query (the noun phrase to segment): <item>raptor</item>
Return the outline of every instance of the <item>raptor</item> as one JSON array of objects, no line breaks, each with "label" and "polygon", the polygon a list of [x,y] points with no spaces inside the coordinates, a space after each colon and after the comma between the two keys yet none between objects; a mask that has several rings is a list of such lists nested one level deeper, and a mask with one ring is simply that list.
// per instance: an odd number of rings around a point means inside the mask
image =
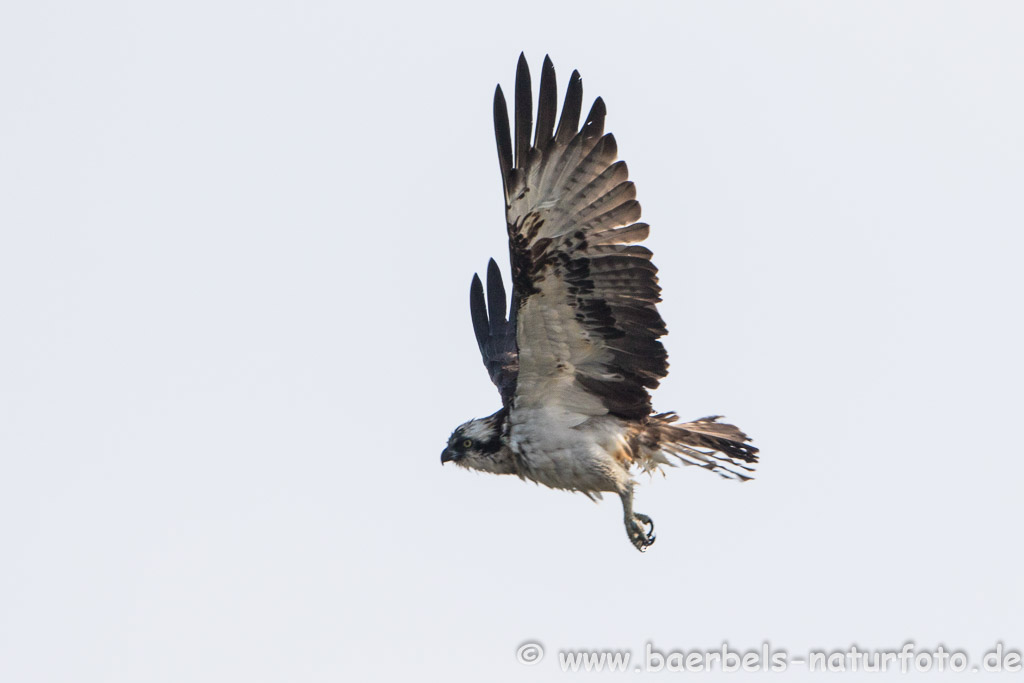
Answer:
[{"label": "raptor", "polygon": [[682,423],[674,413],[653,411],[650,393],[668,373],[667,353],[659,339],[668,331],[655,305],[662,300],[651,251],[639,245],[649,234],[625,162],[618,160],[615,137],[604,131],[606,108],[598,97],[581,125],[582,82],[578,71],[571,74],[559,116],[554,65],[546,56],[541,72],[537,110],[534,117],[531,77],[525,57],[520,55],[515,83],[514,132],[500,85],[494,96],[494,119],[511,261],[511,307],[499,267],[493,259],[488,263],[486,292],[479,276],[473,276],[470,292],[471,321],[484,363],[501,396],[502,407],[491,415],[466,422],[453,430],[440,461],[483,472],[515,475],[553,488],[580,492],[595,499],[612,492],[621,498],[626,531],[632,544],[642,552],[655,541],[653,520],[634,510],[634,471],[652,471],[671,464],[695,465],[732,479],[749,480],[759,452],[741,430],[712,416]]}]

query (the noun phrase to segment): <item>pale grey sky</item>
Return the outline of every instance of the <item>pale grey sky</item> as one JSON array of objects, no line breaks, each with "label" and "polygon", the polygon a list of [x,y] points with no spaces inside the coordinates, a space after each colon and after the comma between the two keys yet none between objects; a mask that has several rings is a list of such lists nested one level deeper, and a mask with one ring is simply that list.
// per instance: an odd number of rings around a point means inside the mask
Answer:
[{"label": "pale grey sky", "polygon": [[[392,680],[564,680],[555,653],[565,648],[677,649],[774,646],[796,656],[812,648],[961,648],[976,662],[997,642],[1024,647],[1020,538],[1022,331],[1020,312],[1024,169],[1024,8],[1012,2],[404,3],[355,8],[342,3],[340,2],[8,3],[0,14],[0,680],[13,682],[348,681],[372,675]],[[662,279],[672,373],[655,396],[655,406],[691,418],[720,412],[752,434],[764,455],[757,480],[741,486],[690,468],[642,482],[636,506],[657,520],[658,542],[642,556],[624,538],[619,504],[439,466],[439,453],[453,427],[500,405],[479,359],[468,316],[468,281],[494,255],[507,273],[500,182],[491,127],[491,96],[498,81],[509,91],[523,49],[535,73],[549,52],[563,87],[573,68],[582,72],[586,105],[599,94],[638,191]],[[515,662],[524,641],[543,642],[548,657],[531,668]]]}]

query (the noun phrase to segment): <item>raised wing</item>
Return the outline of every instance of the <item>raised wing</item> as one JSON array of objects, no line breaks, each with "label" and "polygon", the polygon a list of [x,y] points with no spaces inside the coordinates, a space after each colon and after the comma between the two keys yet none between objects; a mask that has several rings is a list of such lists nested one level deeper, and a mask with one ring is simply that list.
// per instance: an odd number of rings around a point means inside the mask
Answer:
[{"label": "raised wing", "polygon": [[495,94],[494,109],[496,137],[505,198],[517,319],[518,375],[513,406],[517,409],[555,407],[584,420],[591,416],[609,414],[643,420],[652,412],[649,393],[667,373],[667,353],[658,338],[667,332],[656,307],[661,295],[649,249],[633,244],[647,238],[649,227],[639,221],[640,207],[624,161],[616,162],[617,148],[612,134],[603,135],[605,106],[598,97],[580,129],[582,86],[578,71],[572,73],[556,130],[557,99],[554,68],[549,58],[544,58],[535,130],[533,124],[531,80],[525,58],[520,55],[515,86],[515,137],[511,135],[506,102],[499,86]]},{"label": "raised wing", "polygon": [[508,407],[515,392],[518,369],[518,352],[516,344],[516,327],[514,306],[509,320],[506,316],[507,306],[506,294],[500,271],[495,261],[491,259],[488,264],[487,279],[487,296],[485,301],[483,285],[478,275],[474,275],[471,285],[470,299],[471,313],[474,331],[485,366],[492,381],[498,387],[504,406]]}]

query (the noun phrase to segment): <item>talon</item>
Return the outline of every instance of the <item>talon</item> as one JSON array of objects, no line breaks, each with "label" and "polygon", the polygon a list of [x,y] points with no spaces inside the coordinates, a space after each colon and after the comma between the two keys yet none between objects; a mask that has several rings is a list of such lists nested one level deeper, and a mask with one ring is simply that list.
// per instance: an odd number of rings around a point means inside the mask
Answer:
[{"label": "talon", "polygon": [[655,541],[656,537],[653,520],[648,516],[641,513],[635,513],[636,519],[649,528],[642,532],[646,538],[645,546],[651,544]]},{"label": "talon", "polygon": [[634,513],[633,517],[627,524],[627,530],[631,541],[639,551],[644,552],[648,546],[654,543],[656,536],[654,532],[654,525],[653,520],[649,517],[640,513]]}]

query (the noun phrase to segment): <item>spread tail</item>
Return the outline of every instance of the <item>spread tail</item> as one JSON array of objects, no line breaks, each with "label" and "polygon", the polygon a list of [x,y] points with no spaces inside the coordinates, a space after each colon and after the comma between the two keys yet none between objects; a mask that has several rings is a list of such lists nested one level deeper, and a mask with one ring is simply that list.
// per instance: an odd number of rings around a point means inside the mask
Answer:
[{"label": "spread tail", "polygon": [[694,465],[713,471],[726,478],[745,481],[752,478],[753,467],[758,461],[758,449],[748,443],[750,438],[734,425],[716,422],[722,416],[710,416],[686,423],[676,424],[678,417],[675,413],[662,413],[651,416],[641,436],[642,451],[647,457],[642,460],[644,469],[652,469],[659,464],[676,464],[664,458],[664,454],[673,455],[685,465]]}]

